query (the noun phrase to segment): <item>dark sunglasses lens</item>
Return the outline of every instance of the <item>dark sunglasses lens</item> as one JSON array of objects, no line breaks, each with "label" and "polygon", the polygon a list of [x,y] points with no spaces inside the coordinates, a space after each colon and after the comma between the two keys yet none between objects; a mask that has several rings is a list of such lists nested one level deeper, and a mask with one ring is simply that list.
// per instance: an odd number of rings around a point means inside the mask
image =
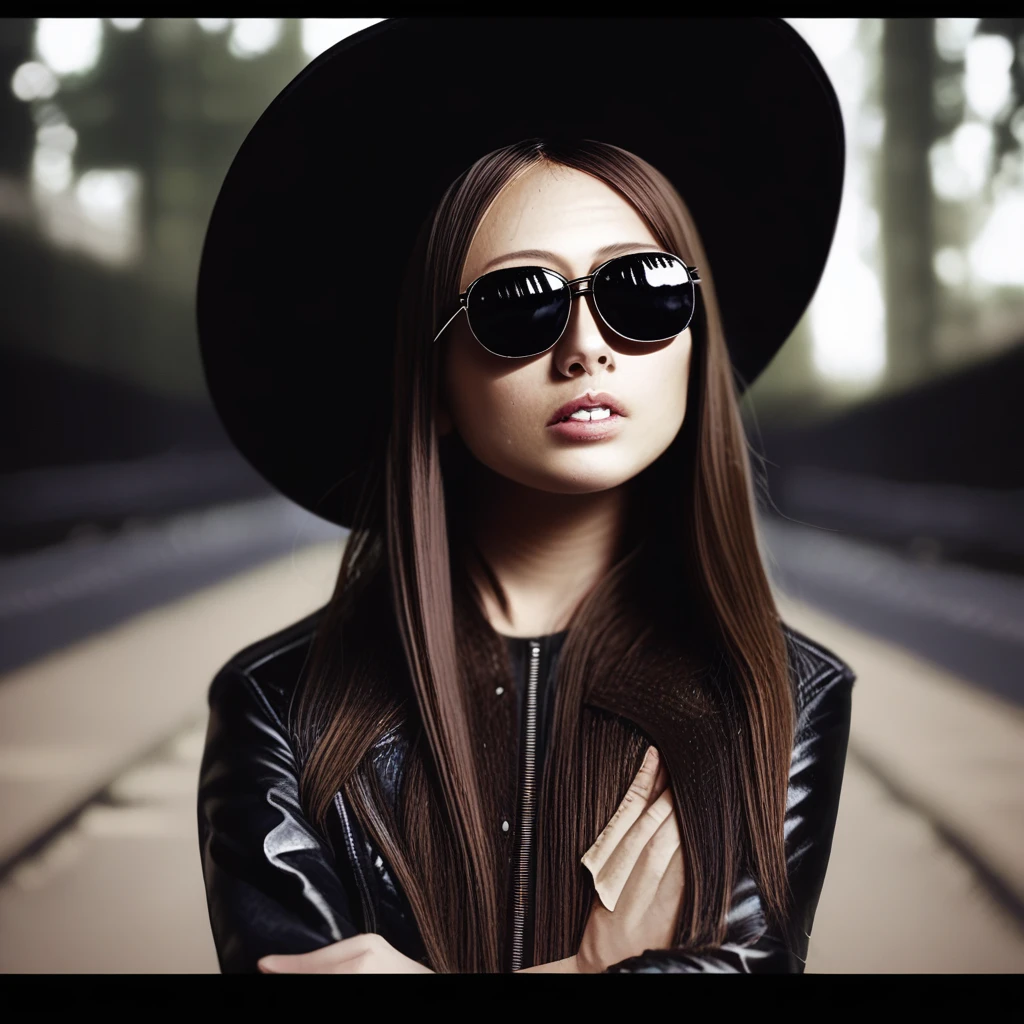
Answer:
[{"label": "dark sunglasses lens", "polygon": [[684,263],[676,257],[665,254],[637,253],[612,260],[593,281],[594,299],[602,316],[614,331],[626,338],[638,341],[658,341],[673,337],[683,331],[691,319],[694,303],[694,286]]},{"label": "dark sunglasses lens", "polygon": [[563,280],[549,271],[536,267],[520,267],[497,270],[484,276],[473,287],[468,298],[468,318],[473,331],[481,343],[493,353],[507,357],[523,357],[543,353],[558,340],[568,320],[570,301],[569,289]]}]

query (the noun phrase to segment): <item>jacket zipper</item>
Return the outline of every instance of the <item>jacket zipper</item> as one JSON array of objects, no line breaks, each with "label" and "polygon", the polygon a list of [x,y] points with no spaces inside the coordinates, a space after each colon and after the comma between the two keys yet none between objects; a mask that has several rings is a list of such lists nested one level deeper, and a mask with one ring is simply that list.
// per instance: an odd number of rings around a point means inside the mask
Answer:
[{"label": "jacket zipper", "polygon": [[530,858],[532,847],[535,806],[536,729],[537,713],[537,690],[540,656],[540,644],[530,640],[530,660],[526,702],[523,782],[519,829],[519,856],[514,891],[514,923],[512,945],[512,970],[516,971],[522,968],[525,924],[530,897]]},{"label": "jacket zipper", "polygon": [[373,900],[370,893],[368,883],[364,875],[359,857],[355,840],[343,796],[340,791],[335,796],[335,804],[341,820],[355,879],[361,902],[366,930],[369,933],[375,932],[377,927],[376,917]]}]

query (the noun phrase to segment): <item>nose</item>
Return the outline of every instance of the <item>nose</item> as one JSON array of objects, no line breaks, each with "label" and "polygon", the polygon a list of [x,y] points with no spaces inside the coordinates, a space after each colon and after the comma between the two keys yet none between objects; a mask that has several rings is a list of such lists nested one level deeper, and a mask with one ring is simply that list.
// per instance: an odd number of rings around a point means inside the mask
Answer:
[{"label": "nose", "polygon": [[593,373],[597,365],[607,364],[613,352],[605,339],[604,333],[607,329],[601,320],[586,285],[574,286],[569,323],[555,347],[554,354],[555,363],[564,375],[571,376],[571,367],[579,362],[587,373]]}]

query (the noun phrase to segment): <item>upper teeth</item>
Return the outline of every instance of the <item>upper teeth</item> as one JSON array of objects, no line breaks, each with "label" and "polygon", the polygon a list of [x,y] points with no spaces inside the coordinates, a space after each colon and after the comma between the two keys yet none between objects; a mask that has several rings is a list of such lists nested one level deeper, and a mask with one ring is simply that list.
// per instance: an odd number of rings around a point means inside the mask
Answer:
[{"label": "upper teeth", "polygon": [[610,416],[611,412],[609,408],[605,407],[598,407],[594,408],[577,410],[569,416],[563,419],[588,420],[598,420]]}]

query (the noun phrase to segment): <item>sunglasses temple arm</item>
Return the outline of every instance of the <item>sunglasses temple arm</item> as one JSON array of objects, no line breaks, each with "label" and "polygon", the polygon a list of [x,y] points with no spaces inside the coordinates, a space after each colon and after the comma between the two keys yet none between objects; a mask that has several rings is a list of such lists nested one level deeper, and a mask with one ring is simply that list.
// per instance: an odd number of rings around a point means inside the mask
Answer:
[{"label": "sunglasses temple arm", "polygon": [[453,313],[437,333],[432,342],[436,342],[439,337],[443,334],[445,330],[460,312],[466,307],[460,304],[459,308]]}]

